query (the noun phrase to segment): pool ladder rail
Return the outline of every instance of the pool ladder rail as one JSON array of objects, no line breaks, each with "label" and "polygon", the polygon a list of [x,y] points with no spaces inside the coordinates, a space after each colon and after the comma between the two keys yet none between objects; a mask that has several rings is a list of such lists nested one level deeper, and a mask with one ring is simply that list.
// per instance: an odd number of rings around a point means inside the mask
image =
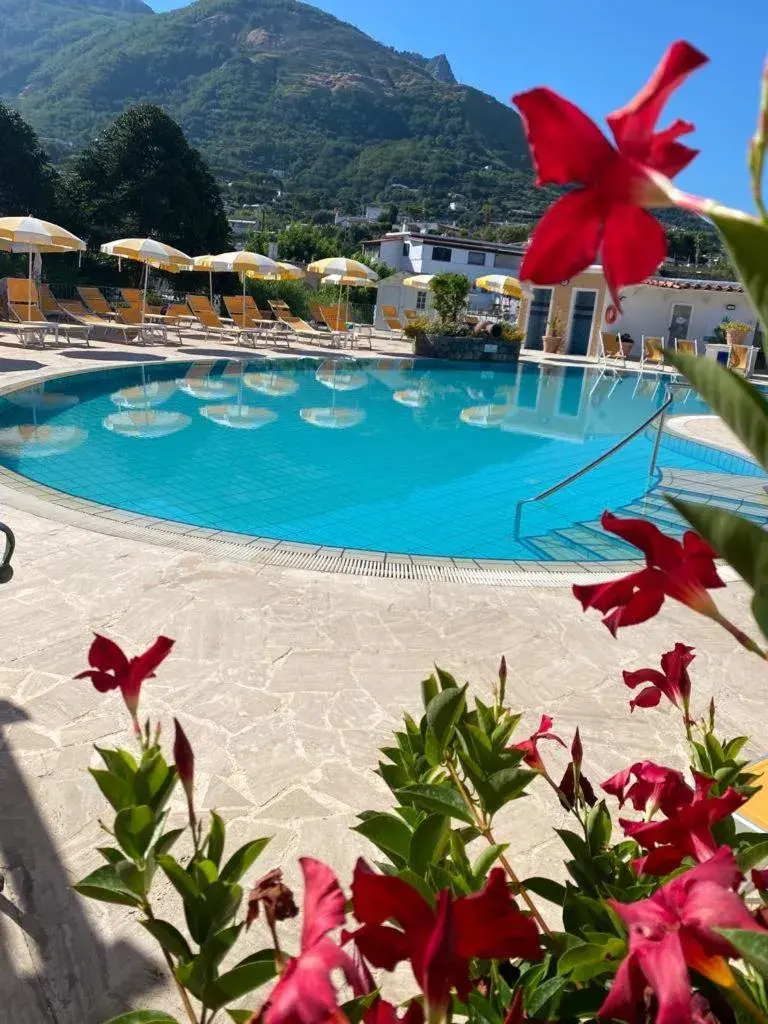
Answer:
[{"label": "pool ladder rail", "polygon": [[9,582],[13,576],[13,569],[11,565],[11,560],[15,550],[16,543],[14,534],[10,527],[0,521],[0,534],[4,535],[5,539],[4,551],[0,563],[0,584]]},{"label": "pool ladder rail", "polygon": [[654,476],[665,416],[675,399],[671,385],[667,384],[664,403],[638,426],[610,448],[588,463],[555,484],[536,495],[517,501],[514,522],[514,539],[519,540],[523,510],[526,505],[546,499],[577,480],[608,459],[650,426],[655,421],[659,420],[649,467],[649,480]]}]

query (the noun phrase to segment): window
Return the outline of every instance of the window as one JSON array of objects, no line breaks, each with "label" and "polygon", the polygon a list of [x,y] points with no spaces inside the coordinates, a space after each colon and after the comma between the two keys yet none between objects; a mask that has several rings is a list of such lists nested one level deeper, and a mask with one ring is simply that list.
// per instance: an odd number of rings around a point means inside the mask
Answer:
[{"label": "window", "polygon": [[469,251],[468,256],[468,265],[485,266],[486,260],[486,254],[482,252]]},{"label": "window", "polygon": [[452,258],[452,249],[448,247],[444,247],[434,246],[432,252],[432,257],[433,261],[442,262],[451,262]]},{"label": "window", "polygon": [[417,294],[415,307],[417,311],[423,311],[426,309],[427,295],[426,291],[418,291]]},{"label": "window", "polygon": [[495,257],[495,266],[499,268],[516,270],[519,266],[520,258],[517,254],[511,253],[497,253]]},{"label": "window", "polygon": [[408,242],[404,242],[402,249],[402,255],[405,257],[409,257],[410,253],[410,246]]}]

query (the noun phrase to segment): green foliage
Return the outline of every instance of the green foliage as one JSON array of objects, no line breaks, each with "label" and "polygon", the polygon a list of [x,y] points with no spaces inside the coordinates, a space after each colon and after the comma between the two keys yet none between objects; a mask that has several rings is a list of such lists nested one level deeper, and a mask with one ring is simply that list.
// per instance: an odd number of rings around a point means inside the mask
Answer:
[{"label": "green foliage", "polygon": [[62,183],[63,200],[70,206],[76,227],[87,236],[92,249],[113,238],[154,236],[190,254],[221,251],[227,246],[229,230],[218,186],[198,152],[189,146],[179,126],[158,107],[143,103],[128,110],[111,123],[73,162]]},{"label": "green foliage", "polygon": [[17,113],[10,110],[0,103],[0,216],[30,214],[48,219],[57,216],[56,192],[58,177],[42,148],[34,131]]},{"label": "green foliage", "polygon": [[467,298],[470,287],[469,279],[464,274],[448,273],[435,275],[430,286],[434,308],[439,318],[444,322],[453,323],[459,321],[466,308]]}]

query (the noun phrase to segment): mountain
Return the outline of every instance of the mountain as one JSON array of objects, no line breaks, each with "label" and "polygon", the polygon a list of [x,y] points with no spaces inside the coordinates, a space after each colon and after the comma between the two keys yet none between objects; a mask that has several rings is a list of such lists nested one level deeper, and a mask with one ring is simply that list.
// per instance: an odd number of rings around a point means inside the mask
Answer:
[{"label": "mountain", "polygon": [[[513,110],[470,86],[457,84],[447,59],[396,53],[352,26],[297,0],[202,0],[175,11],[154,15],[138,0],[25,0],[27,6],[57,10],[37,39],[6,37],[5,58],[15,62],[16,73],[0,79],[0,98],[19,108],[44,139],[54,138],[78,148],[91,139],[103,123],[137,101],[157,102],[177,119],[222,181],[240,180],[268,172],[281,181],[285,192],[305,195],[309,204],[353,204],[365,199],[381,198],[422,205],[432,213],[445,210],[447,196],[458,193],[471,204],[492,200],[495,216],[536,214],[550,197],[532,189],[528,152],[519,117]],[[21,0],[0,0],[0,22],[7,25]]]}]

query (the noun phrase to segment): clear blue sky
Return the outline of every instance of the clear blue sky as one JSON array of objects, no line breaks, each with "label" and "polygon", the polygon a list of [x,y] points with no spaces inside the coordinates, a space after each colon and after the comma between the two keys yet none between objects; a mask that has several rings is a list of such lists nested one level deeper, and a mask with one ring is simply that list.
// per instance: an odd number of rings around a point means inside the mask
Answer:
[{"label": "clear blue sky", "polygon": [[[582,0],[577,4],[562,0],[487,0],[470,4],[465,0],[392,0],[364,3],[359,0],[316,0],[315,5],[356,26],[385,44],[426,54],[446,53],[459,80],[480,88],[506,103],[512,93],[541,83],[552,87],[583,107],[601,125],[606,114],[629,99],[643,82],[669,42],[684,37],[711,57],[711,64],[694,74],[668,107],[667,118],[681,116],[696,123],[697,129],[690,142],[703,152],[677,182],[682,187],[736,206],[752,209],[744,154],[755,125],[760,72],[768,43],[768,0],[668,0],[657,6],[623,0]],[[187,0],[148,0],[156,10],[185,6]]]}]

